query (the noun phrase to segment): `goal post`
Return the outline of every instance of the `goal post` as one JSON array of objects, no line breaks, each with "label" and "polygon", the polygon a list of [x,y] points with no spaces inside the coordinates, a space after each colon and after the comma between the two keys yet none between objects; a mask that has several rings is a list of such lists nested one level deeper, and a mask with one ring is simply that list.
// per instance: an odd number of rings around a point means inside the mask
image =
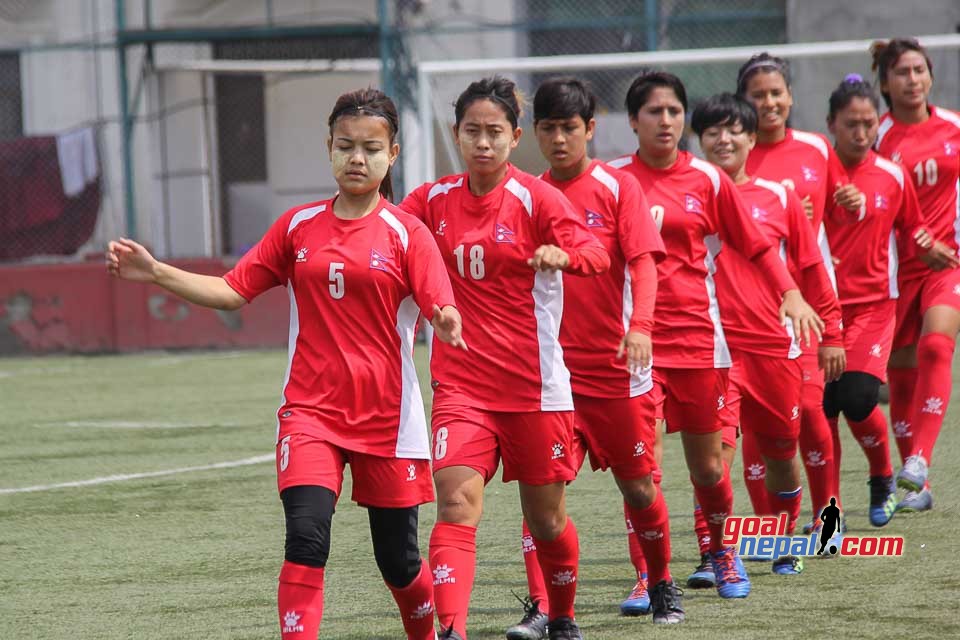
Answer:
[{"label": "goal post", "polygon": [[[793,63],[794,113],[802,128],[818,128],[810,125],[824,119],[811,113],[824,114],[829,91],[849,72],[856,71],[871,79],[869,49],[872,39],[638,52],[432,61],[421,62],[418,67],[418,140],[425,150],[418,155],[418,166],[405,165],[408,184],[413,185],[438,178],[438,155],[446,168],[460,169],[450,130],[452,124],[451,109],[442,112],[438,107],[447,104],[473,80],[496,73],[512,77],[527,95],[531,95],[539,79],[556,74],[582,75],[590,80],[599,96],[600,113],[608,112],[614,117],[625,92],[624,81],[641,66],[656,66],[676,71],[687,84],[692,98],[703,97],[717,91],[734,91],[736,68],[754,54],[764,51]],[[941,96],[945,107],[960,108],[960,63],[956,54],[960,47],[960,33],[919,36],[919,42],[934,54],[949,52],[943,60],[934,59],[936,77],[934,100]],[[437,152],[437,134],[441,137],[442,154]],[[622,137],[625,123],[614,137]]]}]

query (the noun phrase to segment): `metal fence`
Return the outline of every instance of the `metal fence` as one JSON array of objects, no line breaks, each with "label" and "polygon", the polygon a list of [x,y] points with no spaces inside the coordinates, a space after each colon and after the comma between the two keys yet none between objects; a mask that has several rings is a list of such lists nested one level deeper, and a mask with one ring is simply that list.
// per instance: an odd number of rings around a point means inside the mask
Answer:
[{"label": "metal fence", "polygon": [[[0,262],[78,259],[99,254],[108,238],[132,234],[164,257],[240,255],[288,206],[333,194],[326,156],[326,118],[338,94],[361,86],[380,85],[398,101],[406,125],[417,122],[417,64],[424,61],[608,53],[772,44],[819,36],[791,26],[802,3],[774,0],[401,0],[310,1],[306,0],[261,0],[190,2],[183,0],[12,0],[0,4],[0,91]],[[637,70],[595,68],[583,72],[598,94],[601,116],[619,117],[623,96]],[[736,62],[678,67],[693,99],[732,88]],[[439,135],[449,126],[452,100],[476,75],[448,76],[430,87],[438,116],[433,125]],[[938,91],[946,87],[944,106],[957,107],[957,50],[936,57]],[[441,142],[425,148],[422,136],[400,132],[404,155],[432,154],[439,172],[456,168]],[[818,121],[823,86],[811,97],[803,84],[796,111]],[[539,159],[528,135],[516,157],[522,167],[537,170]],[[308,70],[301,62],[355,61],[337,71]],[[513,74],[528,92],[550,73]],[[417,186],[406,180],[401,165],[396,179],[405,190]],[[828,74],[815,64],[807,75]]]}]

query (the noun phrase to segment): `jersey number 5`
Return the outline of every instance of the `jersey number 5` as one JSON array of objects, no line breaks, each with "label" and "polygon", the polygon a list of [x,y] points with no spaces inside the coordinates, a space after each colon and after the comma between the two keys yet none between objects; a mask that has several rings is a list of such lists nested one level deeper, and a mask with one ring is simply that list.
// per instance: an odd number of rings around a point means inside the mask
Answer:
[{"label": "jersey number 5", "polygon": [[336,262],[331,262],[329,268],[329,291],[332,298],[337,299],[343,298],[345,294],[345,288],[344,277],[342,271],[345,265],[344,263]]},{"label": "jersey number 5", "polygon": [[[469,268],[470,276],[475,280],[483,279],[485,275],[484,254],[484,249],[482,245],[472,245],[469,251]],[[466,277],[465,272],[465,260],[464,256],[465,250],[463,243],[454,249],[453,252],[456,257],[458,272],[461,277]]]}]

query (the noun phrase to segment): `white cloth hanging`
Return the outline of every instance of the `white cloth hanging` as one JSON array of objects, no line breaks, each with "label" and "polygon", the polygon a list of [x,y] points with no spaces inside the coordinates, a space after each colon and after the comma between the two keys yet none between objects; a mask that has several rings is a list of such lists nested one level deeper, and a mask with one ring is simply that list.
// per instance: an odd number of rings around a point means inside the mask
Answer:
[{"label": "white cloth hanging", "polygon": [[56,136],[57,151],[64,193],[68,197],[76,197],[90,184],[99,178],[99,169],[95,139],[93,129],[88,127],[74,130]]}]

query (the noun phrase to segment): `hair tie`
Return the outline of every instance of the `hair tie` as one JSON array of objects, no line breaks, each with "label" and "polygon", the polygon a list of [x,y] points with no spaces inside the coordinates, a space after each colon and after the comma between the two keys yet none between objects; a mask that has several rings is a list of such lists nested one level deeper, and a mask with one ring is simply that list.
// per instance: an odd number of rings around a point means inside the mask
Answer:
[{"label": "hair tie", "polygon": [[863,82],[863,78],[860,74],[856,73],[849,73],[844,78],[844,83],[859,83]]}]

